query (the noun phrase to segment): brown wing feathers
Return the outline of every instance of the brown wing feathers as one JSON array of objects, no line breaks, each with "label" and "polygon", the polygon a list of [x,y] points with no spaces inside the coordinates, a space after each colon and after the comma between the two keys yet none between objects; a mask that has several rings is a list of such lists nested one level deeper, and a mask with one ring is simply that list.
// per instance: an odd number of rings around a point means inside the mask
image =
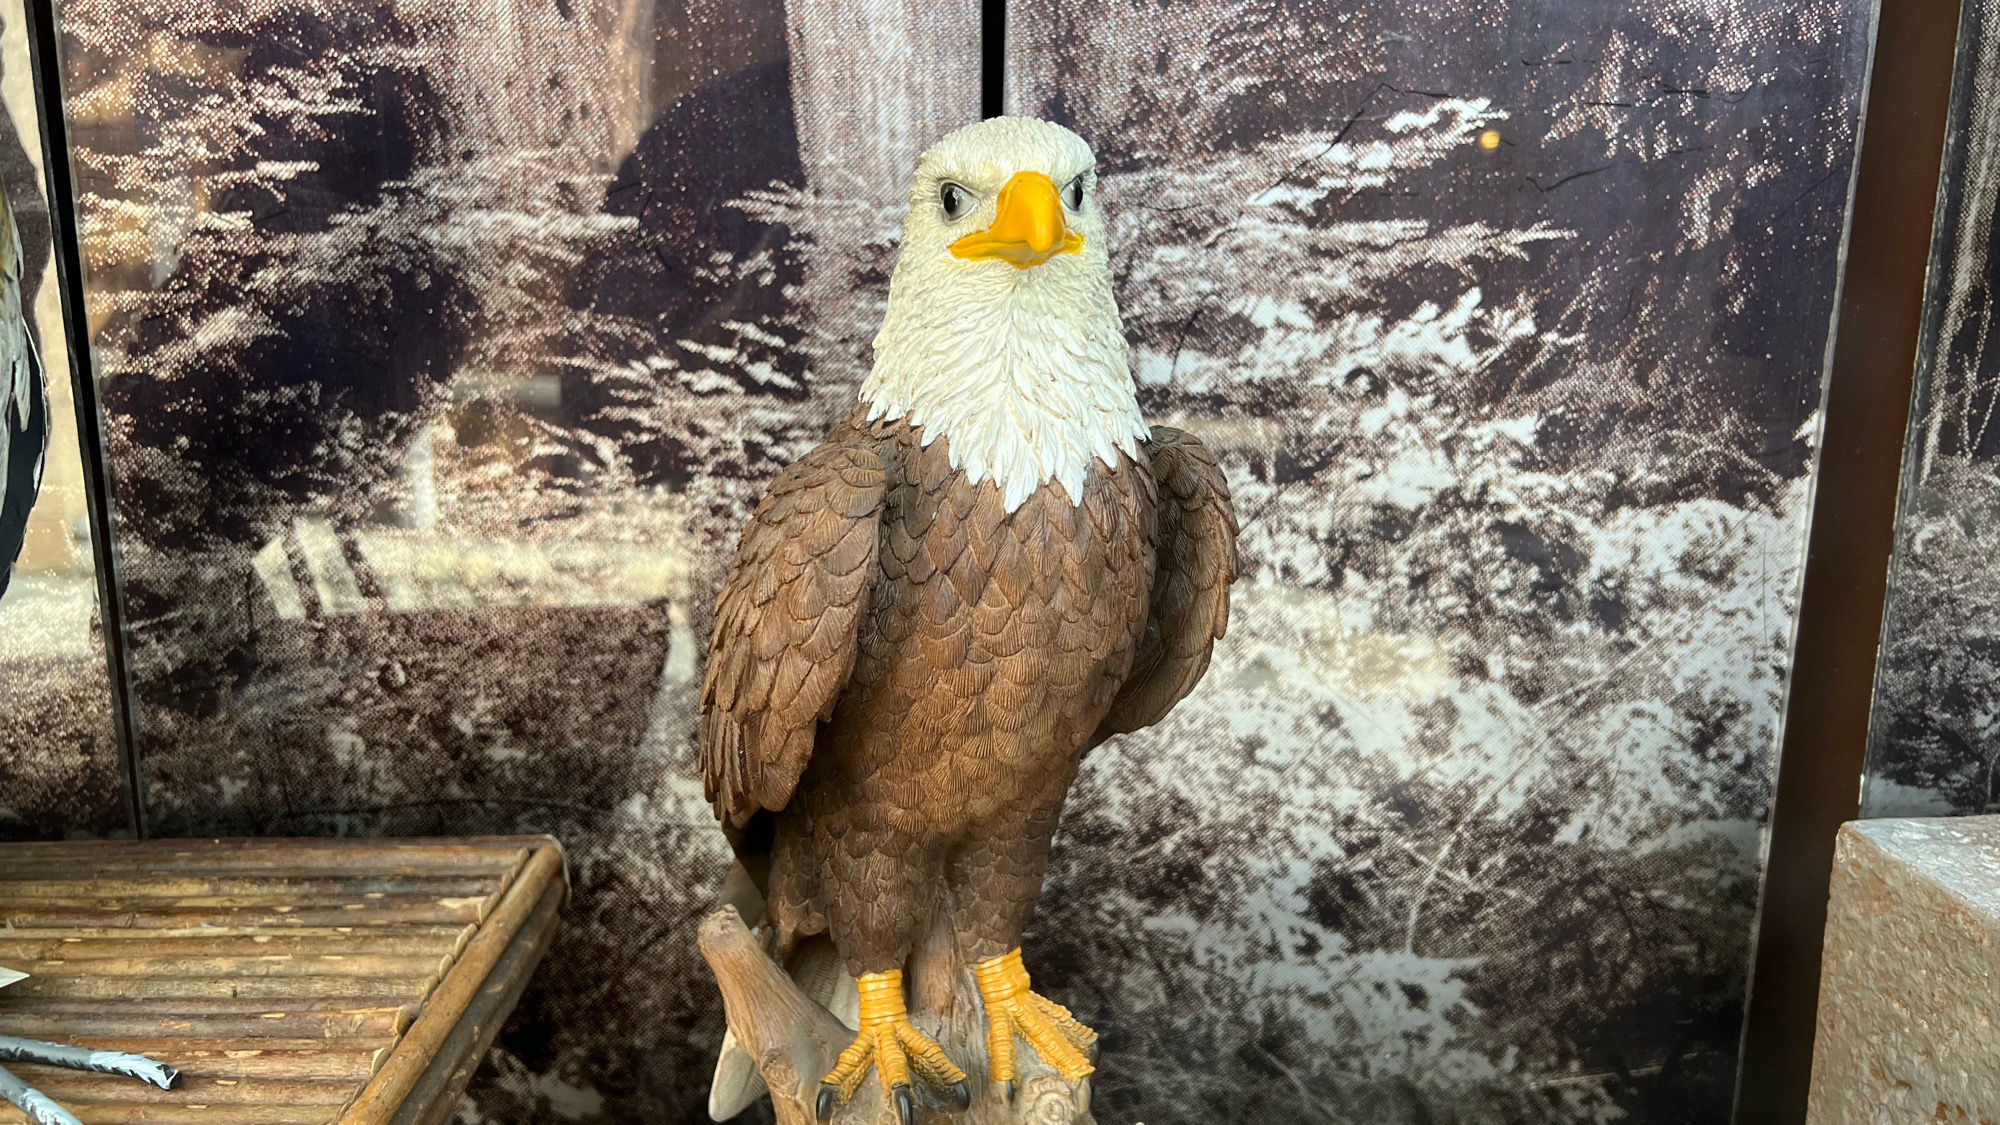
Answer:
[{"label": "brown wing feathers", "polygon": [[1155,426],[1145,448],[1158,491],[1155,569],[1147,627],[1126,682],[1093,741],[1152,725],[1193,688],[1207,668],[1213,642],[1226,633],[1230,586],[1237,574],[1236,525],[1224,476],[1212,456],[1193,436],[1171,427]]},{"label": "brown wing feathers", "polygon": [[717,607],[703,694],[704,730],[702,758],[706,795],[725,824],[741,827],[758,809],[782,809],[811,756],[818,722],[830,716],[855,662],[857,624],[865,617],[875,578],[886,472],[878,449],[857,441],[824,444],[779,475],[746,527]]},{"label": "brown wing feathers", "polygon": [[[706,720],[702,750],[706,792],[724,823],[741,828],[756,812],[784,808],[812,753],[818,723],[831,715],[855,665],[858,624],[867,616],[877,574],[888,476],[876,444],[850,440],[824,444],[778,477],[746,528],[717,608],[703,697]],[[1226,631],[1229,586],[1236,576],[1235,525],[1224,477],[1212,457],[1191,434],[1157,426],[1145,448],[1157,492],[1156,560],[1147,627],[1130,673],[1092,742],[1155,723],[1201,679],[1213,644]],[[958,588],[990,576],[960,558],[934,558],[940,540],[925,533],[938,505],[951,490],[915,487],[887,536],[898,574],[932,594],[928,612],[943,619],[920,631],[939,657],[963,654],[964,630],[954,610],[978,603],[981,590]],[[1001,535],[974,520],[953,551],[990,563]],[[1071,590],[1073,604],[1095,608],[1088,589]],[[962,627],[931,637],[949,622]]]}]

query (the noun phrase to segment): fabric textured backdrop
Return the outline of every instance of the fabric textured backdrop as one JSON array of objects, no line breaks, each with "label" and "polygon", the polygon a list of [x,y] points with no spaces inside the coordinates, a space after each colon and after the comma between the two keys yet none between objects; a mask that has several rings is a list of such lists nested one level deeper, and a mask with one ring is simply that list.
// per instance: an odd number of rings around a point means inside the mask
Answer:
[{"label": "fabric textured backdrop", "polygon": [[1859,3],[1380,4],[1014,0],[1008,13],[1012,104],[1070,122],[1097,141],[1127,323],[1146,408],[1221,443],[1244,527],[1247,589],[1206,688],[1166,724],[1092,760],[1041,927],[1063,944],[1069,989],[1114,1018],[1103,1096],[1149,1122],[1191,1102],[1230,1120],[1724,1121],[1728,1114],[1814,458],[1823,365],[1872,9]]},{"label": "fabric textured backdrop", "polygon": [[[1008,10],[1007,79],[1013,106],[1074,123],[1097,147],[1143,402],[1222,449],[1245,529],[1237,621],[1203,687],[1161,727],[1097,753],[1079,786],[1029,948],[1041,981],[1106,1033],[1098,1107],[1108,1121],[1713,1122],[1727,1118],[1814,459],[1822,373],[1873,9],[1871,0],[1676,0],[1663,4],[1018,0]],[[714,991],[689,946],[726,854],[698,793],[692,725],[706,612],[735,530],[766,480],[821,435],[864,373],[916,151],[978,110],[978,12],[972,3],[644,0],[64,0],[63,39],[94,334],[121,524],[145,811],[157,833],[555,832],[569,845],[576,893],[555,949],[460,1116],[463,1122],[696,1120],[720,1023]]]}]

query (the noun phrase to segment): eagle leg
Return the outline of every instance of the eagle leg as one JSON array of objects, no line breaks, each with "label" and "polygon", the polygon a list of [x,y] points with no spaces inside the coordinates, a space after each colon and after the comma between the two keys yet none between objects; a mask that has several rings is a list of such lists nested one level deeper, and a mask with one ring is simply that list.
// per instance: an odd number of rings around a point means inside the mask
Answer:
[{"label": "eagle leg", "polygon": [[1068,1009],[1032,991],[1018,947],[1005,954],[979,962],[975,971],[987,1014],[989,1074],[993,1081],[1006,1084],[1010,1092],[1017,1076],[1015,1064],[1016,1034],[1027,1041],[1040,1057],[1066,1079],[1076,1081],[1092,1074],[1098,1034],[1074,1018]]},{"label": "eagle leg", "polygon": [[943,1089],[961,1111],[970,1105],[968,1078],[935,1041],[913,1026],[907,1015],[901,969],[861,975],[857,980],[860,1002],[859,1029],[853,1041],[841,1053],[833,1070],[823,1077],[815,1107],[819,1120],[831,1120],[836,1104],[844,1104],[853,1097],[871,1067],[878,1072],[886,1094],[895,1105],[902,1125],[912,1125],[916,1111],[909,1078],[912,1070],[929,1085]]}]

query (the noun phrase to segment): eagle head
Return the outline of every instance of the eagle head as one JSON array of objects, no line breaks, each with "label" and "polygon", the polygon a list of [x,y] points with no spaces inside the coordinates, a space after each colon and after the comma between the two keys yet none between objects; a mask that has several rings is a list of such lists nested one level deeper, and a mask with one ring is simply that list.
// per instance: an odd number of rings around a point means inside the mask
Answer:
[{"label": "eagle head", "polygon": [[1060,125],[1031,118],[997,117],[963,127],[934,144],[919,160],[882,328],[875,341],[875,366],[861,389],[872,419],[904,419],[922,431],[924,443],[947,438],[953,464],[975,481],[994,480],[1011,511],[1042,485],[1057,482],[1074,501],[1094,460],[1110,466],[1145,438],[1111,282],[1106,223],[1097,199],[1094,155],[1082,138]]}]

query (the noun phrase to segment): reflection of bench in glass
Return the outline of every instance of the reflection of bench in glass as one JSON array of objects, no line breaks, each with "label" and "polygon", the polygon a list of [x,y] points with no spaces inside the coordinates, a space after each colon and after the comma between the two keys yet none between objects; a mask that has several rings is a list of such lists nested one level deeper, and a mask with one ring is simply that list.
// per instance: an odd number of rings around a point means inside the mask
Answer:
[{"label": "reflection of bench in glass", "polygon": [[[545,836],[398,840],[341,839],[178,840],[0,845],[0,963],[30,976],[0,991],[0,1033],[150,1055],[182,1071],[174,1090],[162,1091],[128,1078],[23,1064],[9,1068],[89,1124],[120,1122],[213,1121],[222,1125],[444,1121],[546,948],[565,892],[560,848]],[[0,1102],[0,1125],[30,1120]]]}]

